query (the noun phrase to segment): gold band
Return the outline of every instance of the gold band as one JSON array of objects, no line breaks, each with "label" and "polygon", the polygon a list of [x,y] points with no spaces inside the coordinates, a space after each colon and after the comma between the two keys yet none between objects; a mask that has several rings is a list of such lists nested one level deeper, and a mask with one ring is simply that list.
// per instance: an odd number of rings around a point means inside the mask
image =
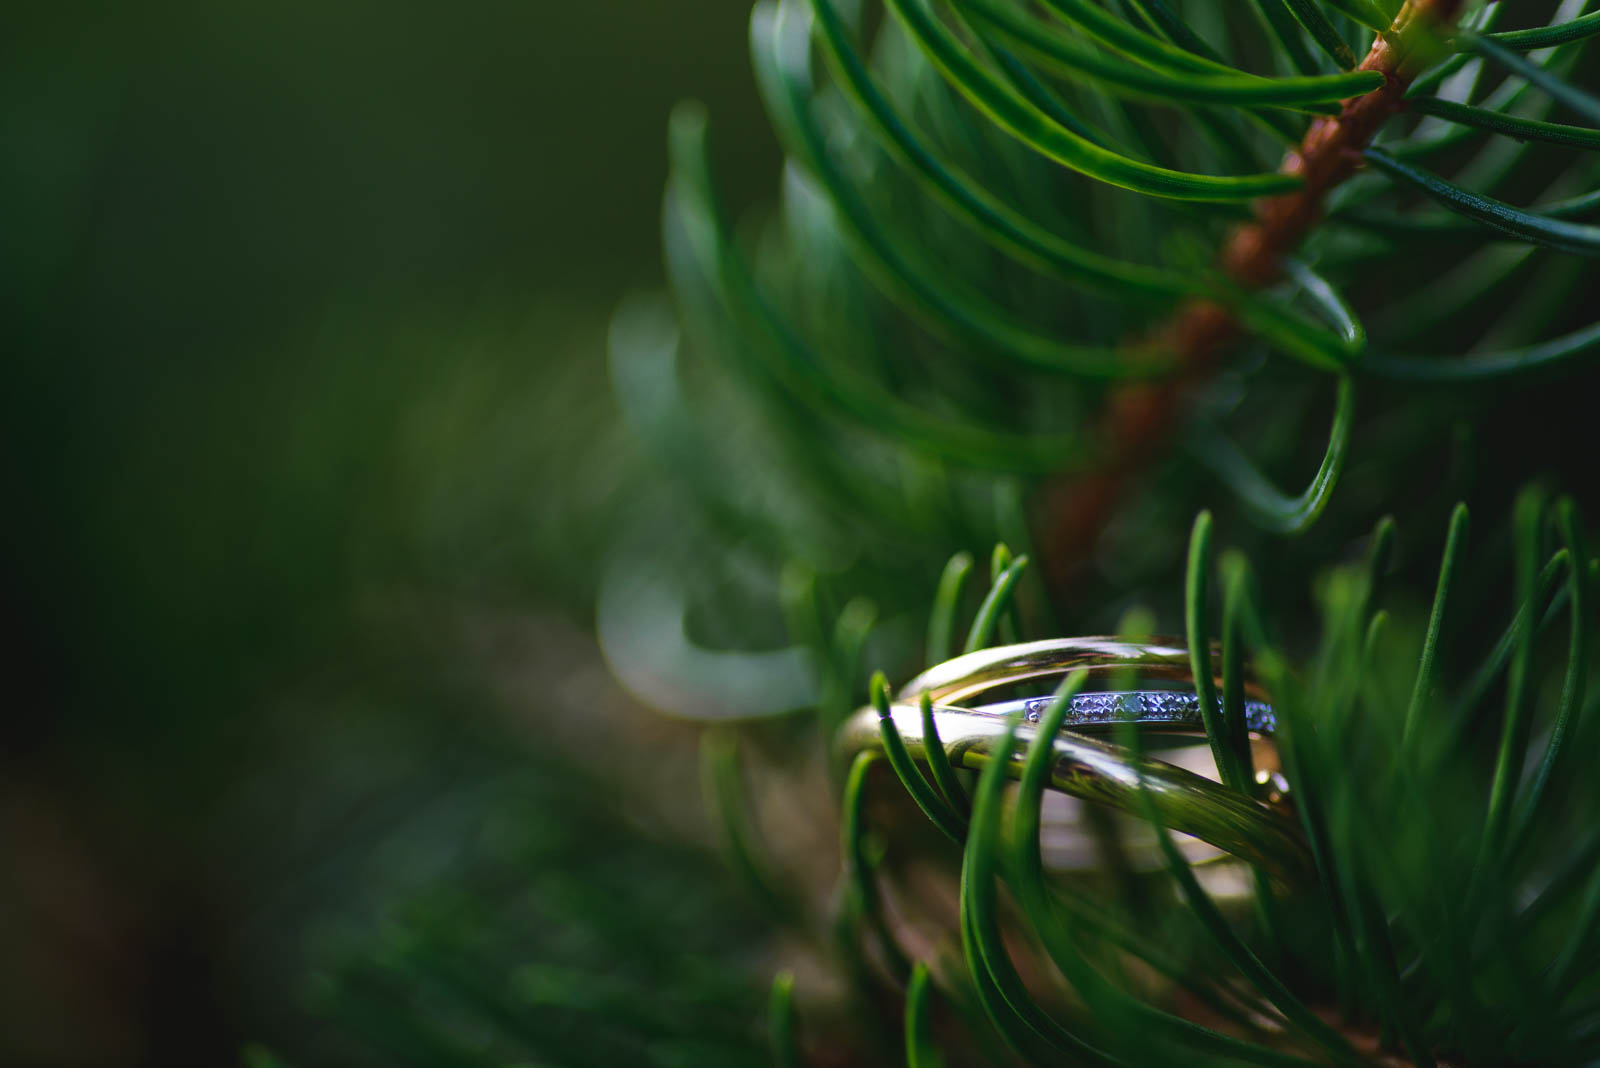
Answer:
[{"label": "gold band", "polygon": [[[1000,687],[1030,682],[1039,683],[1080,669],[1089,673],[1086,688],[1127,688],[1117,682],[1132,671],[1141,681],[1172,682],[1193,686],[1193,676],[1187,646],[1179,639],[1162,638],[1134,641],[1111,637],[1075,637],[992,647],[953,658],[923,672],[903,688],[898,699],[913,704],[926,692],[936,705],[969,705]],[[1252,676],[1245,677],[1246,698],[1259,700],[1266,697]],[[1212,649],[1213,674],[1220,688],[1220,651]]]}]

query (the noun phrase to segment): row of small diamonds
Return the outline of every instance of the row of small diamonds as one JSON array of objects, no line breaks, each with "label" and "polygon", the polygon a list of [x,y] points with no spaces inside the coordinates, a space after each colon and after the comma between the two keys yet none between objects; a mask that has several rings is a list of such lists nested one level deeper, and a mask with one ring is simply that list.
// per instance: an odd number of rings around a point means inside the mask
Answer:
[{"label": "row of small diamonds", "polygon": [[[1080,693],[1071,697],[1065,726],[1095,725],[1129,721],[1175,723],[1200,725],[1202,721],[1199,696],[1193,692],[1171,691],[1125,691],[1127,692]],[[1247,700],[1244,705],[1246,723],[1250,730],[1271,732],[1275,729],[1275,715],[1271,706],[1263,701]],[[1052,697],[1026,701],[1026,719],[1036,723],[1051,703]]]}]

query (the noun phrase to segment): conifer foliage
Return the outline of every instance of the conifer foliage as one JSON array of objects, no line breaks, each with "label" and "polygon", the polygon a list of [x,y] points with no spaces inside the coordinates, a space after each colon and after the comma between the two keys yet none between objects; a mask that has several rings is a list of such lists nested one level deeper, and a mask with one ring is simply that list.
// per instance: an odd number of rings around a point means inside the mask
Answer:
[{"label": "conifer foliage", "polygon": [[[1449,0],[892,0],[759,0],[750,16],[750,59],[786,158],[776,207],[737,218],[717,193],[707,109],[686,103],[673,112],[663,235],[675,302],[630,302],[614,321],[609,357],[623,415],[690,504],[684,549],[667,569],[659,546],[619,549],[613,575],[649,574],[655,630],[638,626],[640,582],[611,581],[598,606],[602,644],[635,688],[671,715],[721,721],[705,747],[708,793],[737,868],[782,924],[809,936],[843,981],[826,985],[784,972],[771,990],[771,1037],[777,1062],[1124,1064],[1586,1063],[1600,1054],[1600,785],[1585,766],[1600,729],[1589,673],[1597,564],[1579,514],[1595,491],[1580,443],[1600,331],[1596,68],[1584,49],[1600,22],[1583,0],[1519,4]],[[954,767],[937,745],[841,759],[833,735],[855,706],[888,699],[878,666],[899,682],[966,645],[1114,630],[1183,632],[1197,664],[1219,642],[1226,704],[1247,661],[1273,696],[1304,873],[1258,872],[1250,908],[1220,904],[1155,819],[1156,876],[1067,879],[1045,872],[1038,843],[1049,723],[1008,736],[1017,758]],[[763,833],[746,784],[802,751],[830,765],[844,844],[838,894],[820,902],[794,902],[782,843]],[[973,552],[995,545],[987,597],[966,596]],[[750,649],[767,614],[784,618],[787,648]],[[1256,786],[1223,759],[1225,787],[1255,797]],[[806,797],[808,820],[832,819],[826,798]]]}]

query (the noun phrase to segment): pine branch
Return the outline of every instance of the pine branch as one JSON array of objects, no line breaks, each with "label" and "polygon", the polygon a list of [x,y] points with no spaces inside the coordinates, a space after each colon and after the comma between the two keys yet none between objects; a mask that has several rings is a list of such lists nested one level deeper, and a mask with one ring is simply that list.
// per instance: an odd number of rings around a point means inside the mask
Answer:
[{"label": "pine branch", "polygon": [[[1338,115],[1315,119],[1299,145],[1287,153],[1279,171],[1299,177],[1301,185],[1293,192],[1256,201],[1253,220],[1236,226],[1223,245],[1219,266],[1230,280],[1247,290],[1260,290],[1283,277],[1285,261],[1322,220],[1329,194],[1359,170],[1366,149],[1385,122],[1406,109],[1405,94],[1418,74],[1433,60],[1440,35],[1459,15],[1462,0],[1407,0],[1387,32],[1379,36],[1357,70],[1381,72],[1385,83],[1373,91],[1345,101]],[[1100,430],[1107,460],[1096,472],[1061,480],[1044,498],[1046,541],[1055,551],[1049,556],[1050,581],[1059,593],[1068,586],[1133,479],[1174,436],[1183,400],[1211,373],[1221,355],[1241,334],[1238,313],[1213,301],[1192,299],[1181,305],[1166,324],[1155,331],[1152,348],[1177,353],[1180,371],[1158,382],[1125,385],[1113,395]]]}]

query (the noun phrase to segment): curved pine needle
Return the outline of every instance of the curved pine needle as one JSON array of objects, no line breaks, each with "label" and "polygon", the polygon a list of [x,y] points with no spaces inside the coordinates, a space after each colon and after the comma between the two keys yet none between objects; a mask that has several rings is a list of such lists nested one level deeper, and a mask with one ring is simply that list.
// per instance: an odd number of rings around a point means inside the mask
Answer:
[{"label": "curved pine needle", "polygon": [[1132,361],[1115,348],[1069,344],[1053,334],[1037,330],[975,290],[928,266],[884,228],[881,213],[874,211],[831,159],[824,134],[814,120],[810,87],[809,54],[811,13],[787,3],[757,5],[751,13],[750,42],[758,83],[767,98],[769,111],[780,130],[788,134],[795,154],[802,157],[813,175],[825,188],[841,222],[845,224],[862,267],[879,288],[938,333],[987,348],[998,355],[1038,368],[1072,375],[1115,378],[1142,376],[1160,372],[1158,360]]},{"label": "curved pine needle", "polygon": [[987,647],[992,644],[995,631],[1002,614],[1010,602],[1018,581],[1030,559],[1025,555],[1016,558],[993,584],[990,591],[981,604],[970,630],[963,651],[970,653]]},{"label": "curved pine needle", "polygon": [[1365,327],[1348,303],[1329,281],[1300,259],[1287,256],[1282,263],[1286,273],[1320,308],[1328,320],[1338,331],[1352,353],[1357,353],[1365,348],[1367,337]]},{"label": "curved pine needle", "polygon": [[1538,213],[1558,218],[1580,218],[1600,210],[1600,189],[1541,205],[1537,207]]},{"label": "curved pine needle", "polygon": [[[1398,1032],[1403,1046],[1416,1068],[1433,1068],[1437,1064],[1427,1043],[1420,1034],[1414,1008],[1407,1004],[1385,913],[1371,885],[1356,886],[1350,895],[1355,927],[1359,941],[1356,943],[1369,978],[1377,990],[1379,1004],[1378,1013],[1386,1028]],[[1373,617],[1375,623],[1388,617],[1381,612]]]},{"label": "curved pine needle", "polygon": [[[1564,750],[1574,712],[1584,704],[1587,669],[1586,643],[1588,636],[1587,585],[1580,567],[1568,566],[1569,638],[1567,661],[1557,713],[1542,759],[1520,802],[1516,821],[1507,844],[1508,851],[1514,851],[1536,820],[1539,806],[1551,776]],[[1571,498],[1563,498],[1556,504],[1556,526],[1571,561],[1584,559],[1584,540],[1575,505]]]},{"label": "curved pine needle", "polygon": [[1285,0],[1294,16],[1309,33],[1318,46],[1341,68],[1348,70],[1356,66],[1356,58],[1340,32],[1324,14],[1314,0]]},{"label": "curved pine needle", "polygon": [[1419,97],[1408,101],[1408,109],[1418,113],[1437,117],[1453,122],[1502,134],[1524,141],[1538,141],[1586,149],[1600,148],[1600,130],[1523,118],[1490,109],[1467,105],[1434,97]]},{"label": "curved pine needle", "polygon": [[1052,741],[1063,727],[1074,696],[1081,691],[1087,679],[1087,672],[1074,671],[1067,674],[1057,688],[1051,702],[1041,714],[1034,728],[1034,737],[1027,748],[1018,782],[1017,802],[1013,818],[1013,845],[1017,850],[1018,868],[1043,867],[1038,848],[1038,835],[1040,824],[1040,806],[1044,790],[1049,783],[1054,756]]},{"label": "curved pine needle", "polygon": [[921,696],[920,707],[923,726],[925,758],[929,766],[934,786],[954,810],[961,812],[967,807],[968,799],[959,781],[956,777],[939,734],[929,693],[924,692]]},{"label": "curved pine needle", "polygon": [[1568,360],[1588,355],[1600,348],[1600,321],[1566,335],[1533,345],[1454,358],[1399,355],[1377,355],[1364,358],[1360,365],[1362,371],[1379,377],[1401,381],[1470,383],[1552,368]]},{"label": "curved pine needle", "polygon": [[[1152,66],[1197,73],[1248,76],[1246,72],[1230,67],[1214,53],[1206,54],[1204,43],[1190,31],[1185,39],[1192,47],[1166,43],[1085,0],[1042,0],[1043,6],[1065,21],[1080,27],[1089,35],[1129,57]],[[1187,30],[1186,26],[1162,7],[1167,17],[1162,26]]]},{"label": "curved pine needle", "polygon": [[607,356],[612,388],[624,422],[649,450],[682,475],[687,485],[710,514],[734,529],[749,531],[749,536],[775,548],[785,545],[785,535],[775,517],[736,499],[729,491],[735,482],[726,468],[707,460],[714,455],[703,418],[693,408],[680,380],[678,368],[681,339],[669,307],[649,300],[629,300],[614,313],[608,333]]},{"label": "curved pine needle", "polygon": [[905,976],[911,964],[888,927],[871,863],[865,850],[863,812],[866,779],[871,769],[881,755],[871,750],[857,754],[846,780],[841,802],[841,833],[846,877],[853,882],[862,914],[878,938],[890,968],[898,976]]},{"label": "curved pine needle", "polygon": [[1377,655],[1377,651],[1387,642],[1391,618],[1387,610],[1380,610],[1371,615],[1363,643],[1363,653],[1362,662],[1365,667],[1370,667]]},{"label": "curved pine needle", "polygon": [[[1299,732],[1299,723],[1291,716],[1279,715],[1277,739],[1282,766],[1298,797],[1295,807],[1324,893],[1330,908],[1334,940],[1336,979],[1341,988],[1347,985],[1348,963],[1345,950],[1355,942],[1349,906],[1345,899],[1344,884],[1330,836],[1326,787],[1321,780],[1323,773],[1319,765],[1302,752],[1308,745]],[[1276,658],[1268,663],[1273,678],[1275,699],[1283,703],[1289,678],[1285,663]],[[1248,577],[1250,568],[1242,554],[1235,553],[1236,567]]]},{"label": "curved pine needle", "polygon": [[1243,1031],[1260,1030],[1258,1007],[1245,993],[1242,1004],[1237,989],[1220,989],[1207,984],[1207,977],[1195,974],[1190,965],[1179,957],[1165,954],[1148,933],[1125,925],[1112,917],[1083,894],[1073,894],[1069,890],[1052,901],[1066,916],[1055,925],[1060,928],[1082,929],[1107,945],[1140,961],[1214,1012],[1218,1020],[1228,1020]]},{"label": "curved pine needle", "polygon": [[1160,29],[1173,44],[1186,51],[1218,65],[1225,66],[1221,54],[1190,28],[1171,8],[1164,0],[1130,0],[1150,26]]},{"label": "curved pine needle", "polygon": [[926,651],[926,662],[931,665],[941,663],[953,654],[952,641],[955,630],[955,621],[965,585],[972,571],[974,561],[971,555],[963,551],[951,556],[940,577],[930,618]]},{"label": "curved pine needle", "polygon": [[[1455,702],[1458,720],[1469,714],[1485,696],[1509,660],[1511,653],[1523,640],[1523,632],[1534,625],[1533,620],[1551,596],[1557,577],[1569,567],[1569,553],[1559,549],[1544,565],[1532,590],[1519,606],[1516,613]],[[1552,611],[1558,606],[1559,600],[1550,605]]]},{"label": "curved pine needle", "polygon": [[1368,605],[1375,596],[1382,577],[1390,565],[1396,534],[1396,523],[1392,516],[1386,515],[1378,520],[1374,527],[1365,561],[1365,572],[1369,576],[1368,595]]},{"label": "curved pine needle", "polygon": [[929,1003],[931,996],[930,974],[925,963],[918,961],[913,967],[906,994],[905,1015],[905,1040],[907,1068],[943,1068],[943,1061],[933,1040],[929,1016]]},{"label": "curved pine needle", "polygon": [[1325,508],[1344,466],[1354,420],[1355,399],[1353,382],[1349,375],[1341,375],[1339,381],[1327,448],[1318,470],[1304,492],[1292,499],[1276,488],[1241,450],[1214,428],[1200,423],[1191,432],[1189,444],[1192,452],[1232,489],[1257,523],[1272,532],[1286,534],[1298,533],[1310,527]]},{"label": "curved pine needle", "polygon": [[1220,555],[1219,568],[1230,582],[1237,582],[1239,589],[1239,618],[1245,645],[1251,652],[1258,668],[1277,669],[1282,667],[1280,655],[1270,646],[1265,625],[1256,603],[1257,594],[1254,588],[1252,571],[1247,557],[1237,549],[1227,549]]},{"label": "curved pine needle", "polygon": [[1415,80],[1407,91],[1407,95],[1422,95],[1433,91],[1444,82],[1465,68],[1475,58],[1471,52],[1461,51],[1429,69]]},{"label": "curved pine needle", "polygon": [[[1136,29],[1084,0],[1043,0],[1045,6],[1062,18],[1083,28],[1093,37],[1138,61],[1151,66],[1200,74],[1250,78],[1256,76],[1230,65],[1158,0],[1141,0],[1141,8],[1173,41],[1171,45]],[[1302,78],[1271,78],[1280,85],[1293,82],[1314,86],[1321,79],[1324,85],[1339,85],[1310,66],[1301,66]],[[1333,75],[1333,78],[1344,78],[1348,75]]]},{"label": "curved pine needle", "polygon": [[1018,897],[1053,961],[1095,1014],[1108,1019],[1119,1013],[1127,1014],[1138,1028],[1162,1032],[1184,1048],[1228,1058],[1229,1062],[1281,1066],[1305,1066],[1305,1060],[1229,1036],[1164,1012],[1120,990],[1103,978],[1073,945],[1070,934],[1057,916],[1045,885],[1040,843],[1042,794],[1049,781],[1054,752],[1051,741],[1063,727],[1072,696],[1081,689],[1087,677],[1084,672],[1073,672],[1064,679],[1049,707],[1041,715],[1026,753],[1015,799],[1011,839]]},{"label": "curved pine needle", "polygon": [[1270,300],[1247,292],[1229,284],[1221,293],[1221,299],[1230,303],[1239,319],[1259,336],[1284,354],[1317,370],[1341,373],[1353,365],[1355,352],[1351,344],[1340,335],[1313,325],[1295,313]]},{"label": "curved pine needle", "polygon": [[1468,511],[1464,503],[1457,503],[1451,515],[1434,599],[1420,659],[1404,721],[1402,746],[1408,748],[1414,735],[1422,706],[1430,694],[1433,683],[1433,666],[1450,591],[1457,574],[1468,530]]},{"label": "curved pine needle", "polygon": [[[1284,0],[1255,0],[1255,9],[1261,21],[1281,46],[1295,69],[1306,75],[1317,73],[1319,66],[1303,43],[1302,28]],[[1340,64],[1347,69],[1355,64],[1352,54],[1350,64]],[[1341,39],[1340,43],[1346,54],[1350,51]]]},{"label": "curved pine needle", "polygon": [[[1379,232],[1407,232],[1425,234],[1439,234],[1454,233],[1481,236],[1481,228],[1475,221],[1452,215],[1439,215],[1428,217],[1395,212],[1351,211],[1337,221],[1352,223]],[[1528,211],[1550,218],[1583,218],[1600,209],[1600,190],[1534,206]]]},{"label": "curved pine needle", "polygon": [[[1456,86],[1451,99],[1466,105],[1482,77],[1485,65],[1483,60],[1470,53],[1462,52],[1413,83],[1405,95],[1408,102],[1420,98],[1433,98],[1445,80],[1471,64],[1476,66],[1466,86]],[[1431,137],[1409,139],[1394,146],[1394,153],[1401,158],[1419,158],[1460,143],[1473,135],[1471,127],[1457,125],[1446,129]],[[1507,113],[1535,88],[1524,80],[1506,79],[1476,105],[1495,112]],[[1557,58],[1553,54],[1535,61],[1541,66],[1552,66]]]},{"label": "curved pine needle", "polygon": [[[993,0],[952,0],[957,6],[982,21],[1022,51],[1067,76],[1084,76],[1132,98],[1168,102],[1199,102],[1240,107],[1269,105],[1279,107],[1308,108],[1363,94],[1384,84],[1380,73],[1363,71],[1310,77],[1263,78],[1241,72],[1218,73],[1208,70],[1168,71],[1141,66],[1095,50],[1026,14],[1021,8]],[[1178,55],[1188,55],[1177,48],[1169,50]]]},{"label": "curved pine needle", "polygon": [[1011,1041],[1018,1023],[1056,1050],[1074,1058],[1073,1064],[1112,1065],[1114,1060],[1062,1025],[1036,1004],[1017,974],[1000,933],[995,882],[999,860],[1002,789],[1007,777],[1006,766],[1015,760],[1015,733],[1021,712],[1009,716],[1004,733],[986,760],[975,791],[971,832],[967,840],[961,875],[960,908],[965,919],[964,930],[970,937],[968,964],[979,989],[990,988],[1006,1008],[1000,1012],[992,997],[984,1000],[998,1029]]},{"label": "curved pine needle", "polygon": [[821,46],[847,94],[885,149],[904,164],[939,201],[958,213],[991,242],[1023,260],[1063,278],[1113,294],[1146,293],[1158,296],[1176,296],[1194,293],[1194,284],[1179,274],[1114,259],[1089,250],[1048,231],[1023,214],[1002,203],[969,176],[938,159],[924,141],[916,135],[877,86],[832,0],[813,0]]},{"label": "curved pine needle", "polygon": [[774,1065],[778,1068],[800,1068],[801,1060],[796,1042],[795,1013],[793,1003],[794,974],[783,970],[776,975],[772,984],[769,1000],[769,1033],[772,1049]]},{"label": "curved pine needle", "polygon": [[[1170,873],[1178,884],[1182,896],[1203,927],[1236,968],[1284,1017],[1310,1040],[1323,1048],[1336,1063],[1355,1065],[1364,1063],[1345,1038],[1308,1008],[1243,942],[1196,879],[1187,861],[1174,843],[1166,825],[1162,823],[1142,774],[1136,771],[1140,778],[1140,788],[1136,793],[1140,806],[1153,831]],[[1139,737],[1135,728],[1118,732],[1137,749]]]},{"label": "curved pine needle", "polygon": [[[711,185],[707,160],[704,111],[697,105],[680,105],[671,120],[672,184],[669,190],[670,203],[679,210],[699,267],[716,287],[734,317],[748,317],[771,345],[771,370],[793,394],[819,410],[845,414],[915,450],[970,466],[1012,471],[1059,472],[1081,439],[1013,434],[956,424],[923,412],[888,390],[836,365],[825,368],[762,293],[733,243]],[[765,355],[768,346],[752,345]]]},{"label": "curved pine needle", "polygon": [[1207,619],[1210,600],[1211,535],[1212,517],[1209,511],[1200,511],[1193,524],[1188,552],[1185,587],[1185,621],[1191,672],[1210,748],[1222,782],[1233,789],[1249,791],[1237,751],[1229,742],[1230,734],[1223,722],[1217,694]]},{"label": "curved pine needle", "polygon": [[[844,90],[877,143],[904,166],[917,183],[988,242],[1021,263],[1077,286],[1131,301],[1165,300],[1181,296],[1209,296],[1232,303],[1252,329],[1290,354],[1322,369],[1337,369],[1348,357],[1334,338],[1278,310],[1268,302],[1244,292],[1213,293],[1204,281],[1173,271],[1115,259],[1095,253],[1048,230],[1000,200],[959,169],[941,160],[895,109],[876,84],[833,0],[810,0],[816,16],[821,45]],[[1165,367],[1158,353],[1142,354],[1140,364],[1125,359],[1116,368],[1120,375],[1157,374]],[[1043,96],[1037,105],[1065,124],[1072,119],[1053,98]],[[1014,62],[1002,51],[996,53],[1003,66]],[[1018,65],[1018,79],[1031,79],[1031,74]]]},{"label": "curved pine needle", "polygon": [[1249,576],[1244,569],[1231,565],[1235,558],[1225,557],[1219,563],[1223,576],[1222,672],[1223,678],[1223,718],[1227,745],[1234,754],[1241,780],[1237,787],[1249,793],[1255,784],[1254,760],[1245,712],[1244,671],[1244,644],[1243,630]]},{"label": "curved pine needle", "polygon": [[[1002,644],[1014,644],[1020,641],[1020,615],[1017,609],[1015,597],[1011,597],[996,626]],[[999,542],[995,545],[991,558],[990,580],[992,585],[998,582],[1013,562],[1013,556],[1008,546],[1003,542]]]},{"label": "curved pine needle", "polygon": [[1553,26],[1481,34],[1480,37],[1508,50],[1521,52],[1545,48],[1577,41],[1600,33],[1600,12],[1593,12]]},{"label": "curved pine needle", "polygon": [[[983,955],[985,943],[975,929],[972,911],[968,905],[967,883],[964,875],[960,884],[958,911],[963,957],[967,961],[974,992],[984,1015],[1010,1050],[1034,1063],[1050,1062],[1059,1058],[1061,1051],[1049,1043],[1014,1010],[991,972]],[[1110,1065],[1110,1061],[1094,1061],[1098,1064]]]},{"label": "curved pine needle", "polygon": [[[1508,181],[1526,159],[1533,146],[1527,141],[1489,141],[1475,147],[1470,158],[1458,173],[1462,176],[1461,185],[1480,188],[1485,194]],[[1527,91],[1529,97],[1516,109],[1519,116],[1531,119],[1548,119],[1554,101],[1543,98],[1531,83],[1520,79],[1503,79],[1493,94],[1519,99],[1517,89]],[[1555,79],[1570,73],[1577,53],[1554,51],[1540,56],[1538,66]],[[1458,88],[1464,95],[1450,94],[1450,98],[1469,104],[1472,91],[1481,78],[1489,72],[1487,63],[1481,61],[1469,67]],[[1487,109],[1510,112],[1514,109],[1487,99],[1478,103]],[[1447,134],[1453,124],[1445,123]],[[1454,129],[1465,128],[1455,124]]]},{"label": "curved pine needle", "polygon": [[[1432,93],[1439,85],[1464,68],[1476,58],[1470,50],[1461,49],[1458,42],[1452,41],[1457,51],[1425,71],[1413,81],[1408,90],[1408,94]],[[1492,3],[1481,6],[1475,13],[1468,14],[1458,25],[1458,30],[1469,30],[1481,34],[1488,34],[1504,9],[1502,4]]]},{"label": "curved pine needle", "polygon": [[1328,5],[1338,10],[1359,24],[1379,34],[1387,32],[1391,27],[1392,19],[1372,0],[1325,0]]},{"label": "curved pine needle", "polygon": [[1463,43],[1471,50],[1540,88],[1553,99],[1593,122],[1600,122],[1600,99],[1562,80],[1545,67],[1526,58],[1491,39],[1469,33],[1462,36]]},{"label": "curved pine needle", "polygon": [[1234,176],[1217,176],[1177,171],[1139,162],[1095,145],[1058,124],[983,67],[951,31],[926,7],[928,0],[886,0],[904,26],[945,78],[998,126],[1039,153],[1095,180],[1154,196],[1203,201],[1238,201],[1290,190],[1299,186],[1297,178],[1273,172]]},{"label": "curved pine needle", "polygon": [[1369,148],[1363,153],[1367,160],[1397,182],[1424,194],[1453,212],[1478,221],[1488,228],[1537,244],[1580,255],[1600,256],[1600,226],[1571,223],[1542,216],[1458,187],[1431,173],[1404,163],[1376,148]]},{"label": "curved pine needle", "polygon": [[911,759],[891,715],[888,684],[882,673],[877,671],[870,682],[871,698],[879,719],[879,729],[886,757],[891,767],[918,806],[943,833],[958,845],[963,843],[966,833],[966,819],[939,796]]},{"label": "curved pine needle", "polygon": [[991,42],[981,42],[1012,86],[1030,103],[1039,109],[1051,120],[1095,145],[1115,152],[1116,147],[1105,133],[1070,111],[1057,93],[1052,90],[1026,65],[1010,51]]},{"label": "curved pine needle", "polygon": [[[1317,797],[1315,823],[1330,842],[1339,841],[1345,857],[1329,869],[1328,887],[1336,918],[1338,943],[1346,952],[1341,969],[1346,985],[1356,981],[1351,964],[1376,994],[1376,1008],[1386,1046],[1400,1033],[1416,1065],[1432,1065],[1424,1043],[1416,1041],[1413,1011],[1402,995],[1384,908],[1371,883],[1357,868],[1360,862],[1347,838],[1351,827],[1375,822],[1358,794],[1341,789],[1335,757],[1348,743],[1341,737],[1354,715],[1370,662],[1364,658],[1382,624],[1366,626],[1364,640],[1361,625],[1371,598],[1372,568],[1366,565],[1345,568],[1332,575],[1324,593],[1326,639],[1317,672],[1304,691],[1313,703],[1293,719],[1295,728],[1284,751],[1293,753],[1296,786]],[[1316,730],[1297,729],[1314,722]]]},{"label": "curved pine needle", "polygon": [[[1532,628],[1523,628],[1513,648],[1506,686],[1506,706],[1483,832],[1481,865],[1489,862],[1489,854],[1498,850],[1502,830],[1515,789],[1521,777],[1525,754],[1527,729],[1525,725]],[[1547,499],[1542,488],[1534,484],[1518,494],[1513,511],[1513,563],[1518,605],[1530,597],[1537,581],[1537,560]]]}]

